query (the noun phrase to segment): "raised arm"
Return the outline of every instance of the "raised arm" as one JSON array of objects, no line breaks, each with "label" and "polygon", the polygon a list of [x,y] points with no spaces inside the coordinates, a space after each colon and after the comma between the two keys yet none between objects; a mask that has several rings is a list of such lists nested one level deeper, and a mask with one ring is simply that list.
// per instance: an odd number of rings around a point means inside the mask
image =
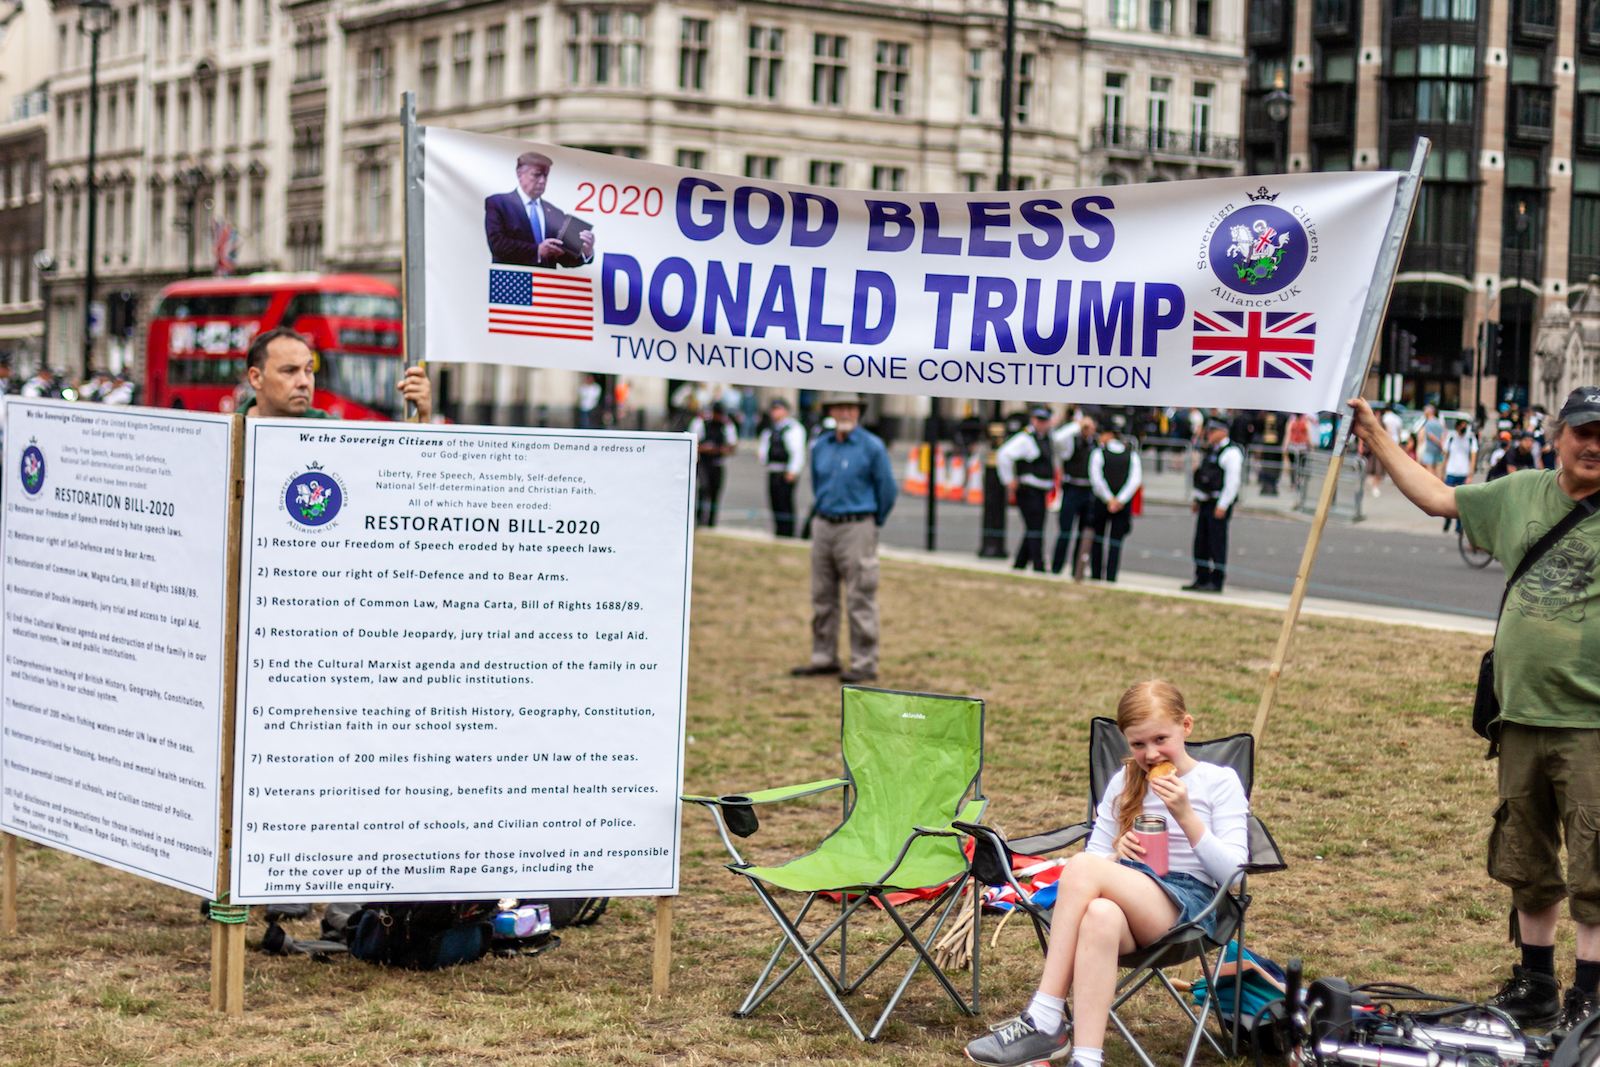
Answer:
[{"label": "raised arm", "polygon": [[1359,397],[1348,401],[1353,411],[1353,432],[1377,458],[1400,492],[1427,514],[1435,517],[1458,518],[1454,488],[1445,485],[1430,471],[1407,454],[1389,435],[1367,402]]}]

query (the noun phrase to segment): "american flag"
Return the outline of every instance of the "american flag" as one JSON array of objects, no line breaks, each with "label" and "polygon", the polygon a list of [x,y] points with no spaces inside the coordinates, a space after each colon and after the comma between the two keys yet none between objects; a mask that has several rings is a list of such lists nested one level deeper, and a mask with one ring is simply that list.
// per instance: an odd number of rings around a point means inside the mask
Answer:
[{"label": "american flag", "polygon": [[1208,313],[1196,311],[1193,315],[1193,341],[1192,372],[1198,376],[1265,378],[1311,380],[1316,326],[1313,314],[1306,312],[1221,311]]},{"label": "american flag", "polygon": [[586,341],[592,340],[594,322],[592,281],[588,278],[552,271],[491,269],[489,277],[488,333]]}]

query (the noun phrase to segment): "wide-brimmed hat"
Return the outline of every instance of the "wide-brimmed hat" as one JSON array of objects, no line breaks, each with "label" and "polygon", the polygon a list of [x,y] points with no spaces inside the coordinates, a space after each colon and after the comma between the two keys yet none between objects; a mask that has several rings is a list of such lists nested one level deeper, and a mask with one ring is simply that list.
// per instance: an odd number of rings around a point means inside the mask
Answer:
[{"label": "wide-brimmed hat", "polygon": [[865,405],[859,393],[840,391],[827,391],[822,393],[817,405],[824,410],[836,406],[850,405],[863,409]]}]

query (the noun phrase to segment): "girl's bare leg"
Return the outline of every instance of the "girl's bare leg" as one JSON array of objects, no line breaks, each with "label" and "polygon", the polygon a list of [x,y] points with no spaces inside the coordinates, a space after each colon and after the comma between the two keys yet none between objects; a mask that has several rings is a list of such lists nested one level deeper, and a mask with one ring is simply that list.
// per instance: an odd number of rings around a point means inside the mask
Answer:
[{"label": "girl's bare leg", "polygon": [[[1163,890],[1147,875],[1110,859],[1081,853],[1069,861],[1060,880],[1057,901],[1052,914],[1051,935],[1040,991],[1051,997],[1065,997],[1074,979],[1074,962],[1079,958],[1078,945],[1086,915],[1092,902],[1103,899],[1115,906],[1124,916],[1122,929],[1129,931],[1135,944],[1147,944],[1160,938],[1175,922],[1178,912]],[[1109,971],[1114,989],[1116,948],[1110,953]],[[1075,1031],[1081,1035],[1081,1019],[1075,1022]],[[1098,1023],[1102,1034],[1106,1023],[1103,1016]]]}]

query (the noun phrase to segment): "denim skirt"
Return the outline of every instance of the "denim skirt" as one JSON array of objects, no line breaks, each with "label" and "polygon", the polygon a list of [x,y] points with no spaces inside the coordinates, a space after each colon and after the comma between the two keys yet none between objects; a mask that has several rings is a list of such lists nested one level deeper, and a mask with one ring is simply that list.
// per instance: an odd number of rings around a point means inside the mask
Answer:
[{"label": "denim skirt", "polygon": [[[1159,876],[1145,863],[1119,858],[1121,864],[1145,874],[1160,886],[1178,910],[1179,914],[1174,926],[1192,921],[1208,906],[1216,893],[1216,888],[1185,872],[1171,872],[1165,876]],[[1208,936],[1215,936],[1218,915],[1214,912],[1199,924]]]}]

